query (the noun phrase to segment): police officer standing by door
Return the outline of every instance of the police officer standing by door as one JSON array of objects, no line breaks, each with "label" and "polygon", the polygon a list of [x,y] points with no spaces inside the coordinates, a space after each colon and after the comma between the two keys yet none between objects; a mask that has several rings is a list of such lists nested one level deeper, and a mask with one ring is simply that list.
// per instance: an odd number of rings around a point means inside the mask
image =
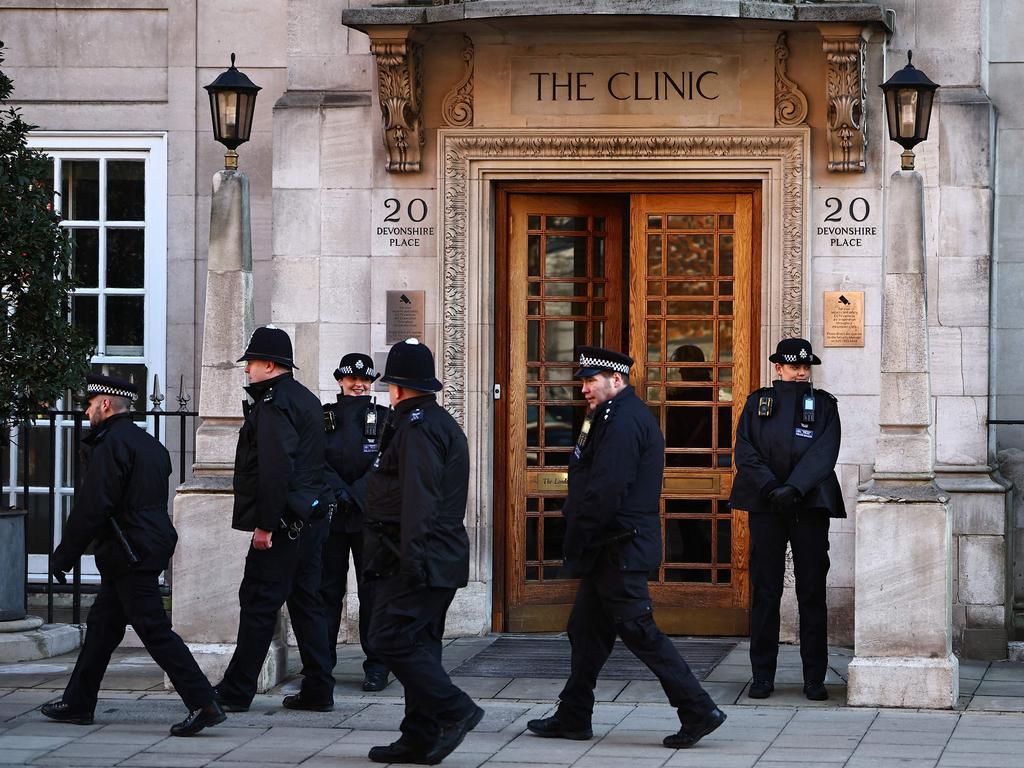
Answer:
[{"label": "police officer standing by door", "polygon": [[359,635],[365,657],[362,690],[369,692],[381,691],[388,683],[388,666],[373,653],[368,641],[369,625],[373,601],[373,585],[363,577],[363,510],[366,505],[366,489],[367,473],[377,456],[380,448],[380,437],[388,417],[388,409],[375,404],[369,390],[380,375],[373,367],[373,360],[367,354],[349,353],[342,358],[334,375],[341,389],[336,403],[324,404],[327,461],[333,472],[328,478],[334,489],[339,506],[332,519],[323,554],[323,573],[320,592],[326,610],[328,639],[333,667],[336,663],[336,644],[341,621],[342,605],[346,592],[350,553],[354,564],[359,596]]},{"label": "police officer standing by door", "polygon": [[74,507],[64,527],[62,541],[52,555],[53,574],[60,583],[67,583],[63,572],[71,570],[92,542],[101,579],[100,590],[88,615],[86,636],[72,675],[60,701],[42,705],[41,713],[54,720],[84,725],[92,723],[100,686],[111,656],[124,637],[126,626],[131,624],[152,657],[166,673],[190,712],[186,719],[170,728],[172,736],[190,736],[225,719],[211,686],[180,637],[172,630],[159,589],[158,576],[167,566],[178,539],[168,514],[168,479],[172,471],[168,452],[158,440],[133,423],[130,408],[138,393],[133,383],[117,378],[90,374],[87,378],[88,418],[92,429],[84,441],[83,481],[76,492]]},{"label": "police officer standing by door", "polygon": [[390,745],[373,747],[367,756],[375,762],[437,764],[453,751],[480,721],[485,712],[451,681],[440,660],[446,613],[458,589],[468,584],[469,542],[464,525],[468,490],[469,464],[467,438],[450,414],[437,402],[434,394],[443,387],[435,376],[432,351],[413,338],[391,347],[382,381],[388,384],[393,413],[383,435],[381,451],[368,478],[364,536],[366,577],[375,579],[374,610],[370,627],[370,647],[384,660],[404,687],[405,709],[400,738]]},{"label": "police officer standing by door", "polygon": [[253,400],[239,434],[235,460],[233,528],[253,532],[239,591],[240,613],[236,650],[216,690],[219,701],[228,712],[247,711],[256,692],[258,677],[274,635],[280,608],[287,602],[303,665],[301,692],[283,698],[285,708],[319,711],[332,710],[334,681],[323,606],[319,594],[322,552],[332,494],[324,481],[325,467],[323,412],[318,398],[293,378],[292,342],[285,331],[272,326],[256,328],[242,357],[250,383],[246,390]]},{"label": "police officer standing by door", "polygon": [[822,363],[805,339],[792,338],[779,341],[775,354],[769,357],[779,378],[769,387],[762,388],[749,395],[739,421],[735,444],[736,476],[730,500],[731,507],[748,511],[751,540],[750,571],[753,591],[750,654],[753,680],[747,695],[756,699],[767,698],[774,691],[787,541],[792,547],[799,615],[799,629],[805,696],[811,700],[826,700],[827,646],[826,578],[829,565],[829,517],[846,517],[841,491],[834,471],[840,447],[841,427],[836,398],[811,384],[811,366]]},{"label": "police officer standing by door", "polygon": [[629,383],[629,373],[634,361],[626,355],[599,347],[579,347],[579,367],[573,375],[580,379],[589,410],[569,463],[569,488],[564,510],[567,526],[564,543],[566,571],[581,578],[567,628],[571,646],[571,670],[554,716],[529,721],[527,728],[537,736],[583,740],[592,738],[591,722],[597,678],[613,649],[616,636],[657,676],[682,724],[678,732],[663,738],[664,747],[688,748],[721,725],[727,718],[702,688],[685,661],[654,622],[648,586],[648,572],[660,564],[662,548],[659,508],[664,464],[664,440],[656,420]]}]

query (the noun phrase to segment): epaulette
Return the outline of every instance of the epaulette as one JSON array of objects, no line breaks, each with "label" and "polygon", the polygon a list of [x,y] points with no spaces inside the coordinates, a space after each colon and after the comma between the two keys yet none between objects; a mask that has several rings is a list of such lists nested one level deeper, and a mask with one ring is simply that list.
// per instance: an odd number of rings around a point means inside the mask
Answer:
[{"label": "epaulette", "polygon": [[814,392],[822,394],[828,397],[833,403],[838,403],[837,399],[834,395],[827,391],[822,389],[815,388]]},{"label": "epaulette", "polygon": [[603,417],[603,421],[609,421],[613,413],[613,407],[610,403],[606,408]]},{"label": "epaulette", "polygon": [[416,408],[411,411],[409,415],[409,422],[414,424],[418,423],[422,421],[424,417],[424,411],[420,408]]}]

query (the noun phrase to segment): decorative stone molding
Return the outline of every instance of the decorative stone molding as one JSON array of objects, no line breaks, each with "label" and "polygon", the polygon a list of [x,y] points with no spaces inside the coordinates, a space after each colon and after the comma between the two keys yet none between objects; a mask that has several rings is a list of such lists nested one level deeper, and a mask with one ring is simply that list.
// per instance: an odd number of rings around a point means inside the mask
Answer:
[{"label": "decorative stone molding", "polygon": [[787,34],[783,31],[777,38],[775,49],[775,125],[791,126],[804,123],[808,113],[808,106],[806,97],[795,82],[787,76],[787,61],[790,54],[788,46]]},{"label": "decorative stone molding", "polygon": [[384,142],[388,157],[386,168],[388,172],[397,173],[419,172],[421,168],[421,154],[425,139],[421,112],[422,98],[422,47],[409,37],[408,29],[396,29],[396,36],[379,37],[371,36],[371,52],[376,59],[379,101],[382,114]]},{"label": "decorative stone molding", "polygon": [[464,35],[465,46],[461,52],[461,56],[465,64],[465,72],[463,77],[448,93],[444,98],[442,104],[442,118],[448,126],[456,128],[469,127],[473,125],[473,85],[474,63],[474,46],[470,36]]},{"label": "decorative stone molding", "polygon": [[778,185],[781,205],[781,335],[798,337],[803,331],[806,154],[807,130],[796,128],[728,133],[696,132],[633,133],[538,131],[530,134],[482,131],[441,132],[442,258],[442,329],[441,350],[444,404],[460,424],[465,426],[469,354],[468,299],[470,251],[470,187],[481,183],[471,167],[476,160],[531,160],[550,167],[552,162],[588,161],[582,172],[585,176],[604,161],[628,161],[637,176],[659,168],[659,161],[710,158],[707,168],[720,160],[723,168],[736,168],[744,159],[777,161],[781,167],[780,177],[769,182]]},{"label": "decorative stone molding", "polygon": [[867,139],[864,130],[866,56],[864,42],[860,36],[848,37],[825,37],[823,45],[827,61],[827,124],[828,170],[838,172],[864,172],[866,168],[865,160]]}]

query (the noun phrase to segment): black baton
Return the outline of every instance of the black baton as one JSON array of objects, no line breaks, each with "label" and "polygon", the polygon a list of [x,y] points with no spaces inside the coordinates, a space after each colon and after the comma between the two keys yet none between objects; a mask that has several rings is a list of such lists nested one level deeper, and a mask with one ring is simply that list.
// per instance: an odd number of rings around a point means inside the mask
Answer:
[{"label": "black baton", "polygon": [[140,560],[127,536],[122,528],[115,518],[111,517],[109,519],[111,527],[130,565],[137,565]]}]

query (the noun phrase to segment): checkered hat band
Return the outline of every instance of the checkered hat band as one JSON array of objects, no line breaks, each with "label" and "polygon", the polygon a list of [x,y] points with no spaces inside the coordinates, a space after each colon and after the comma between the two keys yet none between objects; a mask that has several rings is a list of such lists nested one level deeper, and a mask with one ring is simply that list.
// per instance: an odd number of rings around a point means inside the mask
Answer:
[{"label": "checkered hat band", "polygon": [[351,366],[343,366],[337,370],[343,375],[355,375],[368,378],[374,378],[378,375],[374,368],[368,368],[364,370],[356,370]]},{"label": "checkered hat band", "polygon": [[584,368],[594,368],[609,369],[624,374],[628,374],[630,369],[628,364],[597,358],[592,358],[581,354],[579,361],[579,367]]},{"label": "checkered hat band", "polygon": [[103,394],[118,397],[126,398],[134,401],[137,396],[134,392],[100,384],[88,384],[86,391],[88,395],[99,394]]}]

